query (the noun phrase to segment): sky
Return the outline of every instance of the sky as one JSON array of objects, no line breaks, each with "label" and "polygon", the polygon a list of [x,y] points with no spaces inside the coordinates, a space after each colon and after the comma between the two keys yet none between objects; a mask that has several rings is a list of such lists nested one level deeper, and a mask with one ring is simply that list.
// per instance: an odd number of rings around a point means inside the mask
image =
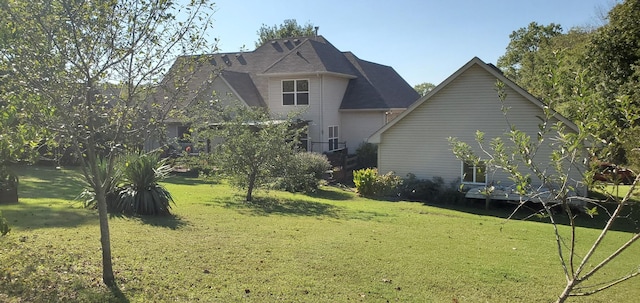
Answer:
[{"label": "sky", "polygon": [[318,0],[314,1],[298,0],[217,0],[213,19],[213,27],[207,32],[207,36],[219,39],[220,52],[237,52],[242,48],[252,51],[258,38],[257,30],[264,24],[269,26],[280,25],[286,19],[296,19],[299,25],[309,23],[319,27],[319,33],[339,50],[352,52],[361,59],[393,67],[411,86],[425,82],[429,82],[437,85],[474,57],[478,57],[485,62],[496,64],[499,57],[503,55],[512,32],[533,22],[545,25],[552,23],[560,24],[565,31],[573,27],[598,26],[603,24],[602,17],[616,4],[615,0],[396,0],[389,1],[375,0]]}]

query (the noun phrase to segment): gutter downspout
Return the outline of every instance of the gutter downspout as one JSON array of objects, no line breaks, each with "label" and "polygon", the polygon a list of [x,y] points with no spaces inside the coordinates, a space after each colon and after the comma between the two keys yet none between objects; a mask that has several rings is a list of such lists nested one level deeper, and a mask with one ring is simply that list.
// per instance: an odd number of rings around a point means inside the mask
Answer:
[{"label": "gutter downspout", "polygon": [[323,138],[324,132],[324,100],[323,96],[324,86],[324,75],[317,73],[320,79],[320,132],[320,138],[319,142],[321,142],[320,145],[320,149],[321,149],[320,153],[324,152],[323,148],[324,136]]}]

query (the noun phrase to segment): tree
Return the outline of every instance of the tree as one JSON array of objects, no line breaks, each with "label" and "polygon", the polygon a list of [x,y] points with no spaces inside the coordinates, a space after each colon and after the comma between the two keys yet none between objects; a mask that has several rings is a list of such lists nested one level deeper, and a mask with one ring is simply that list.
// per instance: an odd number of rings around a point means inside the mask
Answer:
[{"label": "tree", "polygon": [[[504,171],[510,175],[519,194],[543,206],[539,214],[548,218],[553,225],[558,257],[567,282],[557,301],[562,302],[573,296],[585,296],[606,290],[613,286],[640,275],[640,267],[636,265],[628,271],[622,272],[617,277],[608,272],[598,281],[598,274],[612,261],[640,238],[640,232],[633,233],[629,239],[613,251],[605,252],[599,251],[600,260],[596,260],[595,253],[600,247],[614,223],[620,220],[624,211],[637,203],[629,199],[635,191],[640,177],[636,178],[628,193],[622,199],[603,190],[606,197],[600,200],[572,195],[576,190],[576,183],[583,181],[589,185],[593,179],[593,170],[584,169],[583,163],[588,163],[591,157],[601,144],[608,145],[608,137],[599,132],[602,128],[598,126],[592,127],[587,124],[617,125],[609,120],[597,120],[579,124],[577,133],[568,131],[562,123],[553,123],[555,112],[549,107],[545,107],[538,133],[533,135],[522,132],[509,122],[508,115],[509,110],[504,101],[506,97],[503,84],[498,82],[497,89],[509,130],[506,134],[509,142],[504,142],[503,138],[492,138],[488,144],[481,131],[475,134],[479,152],[475,152],[471,145],[450,137],[453,153],[462,160],[471,163],[483,162],[488,169]],[[600,211],[609,215],[599,236],[592,242],[580,238],[577,228],[576,218],[580,212],[595,217]],[[640,108],[628,109],[627,123],[637,122],[640,117]],[[558,216],[565,214],[571,228],[568,234],[561,231]],[[553,148],[547,161],[541,161],[539,152],[548,147]],[[571,180],[571,172],[576,170],[581,171],[583,180]],[[532,187],[532,178],[536,178],[542,182],[542,188]],[[527,202],[522,198],[519,205],[512,215]],[[555,213],[554,208],[563,210],[561,214]],[[614,209],[610,210],[607,205],[613,205]],[[607,204],[607,201],[616,201],[612,204]],[[619,107],[627,107],[622,102]]]},{"label": "tree", "polygon": [[536,55],[539,50],[549,45],[552,38],[562,34],[562,29],[560,25],[552,23],[545,26],[532,21],[526,28],[521,28],[513,32],[509,37],[511,39],[506,49],[505,54],[498,59],[497,65],[504,73],[507,77],[530,91],[533,95],[538,96],[542,95],[539,91],[532,89],[541,86],[536,82],[540,82],[542,76],[546,74],[545,68],[549,66]]},{"label": "tree", "polygon": [[414,90],[419,93],[420,96],[424,96],[428,93],[435,88],[435,85],[429,82],[423,82],[425,83],[421,83],[414,86]]},{"label": "tree", "polygon": [[[595,80],[592,87],[604,100],[609,100],[601,109],[592,112],[591,119],[600,118],[602,109],[611,116],[607,118],[617,125],[621,132],[609,132],[613,145],[608,156],[612,162],[624,163],[630,160],[635,161],[636,166],[640,166],[640,157],[631,150],[640,145],[637,124],[629,124],[625,116],[628,109],[621,108],[615,104],[629,101],[630,108],[640,107],[640,0],[627,0],[618,4],[611,9],[607,16],[609,23],[596,30],[587,49],[590,77]],[[624,146],[616,142],[624,142],[622,137],[633,138],[633,144]]]},{"label": "tree", "polygon": [[265,24],[263,24],[257,33],[259,37],[255,44],[257,48],[258,47],[271,40],[284,38],[299,37],[310,37],[316,35],[316,28],[313,24],[308,22],[303,26],[297,23],[296,19],[285,19],[283,24],[277,26],[275,25],[270,27]]},{"label": "tree", "polygon": [[27,161],[34,162],[37,158],[38,154],[36,149],[47,136],[47,130],[40,127],[33,121],[40,121],[42,117],[52,113],[45,108],[38,107],[39,100],[37,96],[17,90],[21,84],[14,81],[15,75],[10,61],[4,59],[14,43],[20,41],[19,33],[13,30],[7,22],[1,22],[0,27],[0,150],[0,198],[7,185],[4,181],[11,177],[11,173],[7,167],[11,162],[20,161]]},{"label": "tree", "polygon": [[[5,65],[11,64],[14,84],[11,93],[35,97],[38,110],[47,109],[53,113],[41,122],[62,143],[69,143],[78,153],[85,180],[95,192],[98,207],[104,283],[111,287],[116,285],[111,262],[111,251],[105,187],[113,177],[115,159],[125,150],[138,148],[161,121],[160,105],[154,103],[150,97],[159,86],[159,81],[172,58],[177,55],[211,49],[201,34],[209,26],[212,4],[196,0],[182,6],[171,1],[107,0],[100,1],[64,0],[26,1],[1,0],[0,5],[1,18],[18,38],[4,49],[0,60]],[[99,161],[107,162],[105,175],[100,173]],[[175,80],[171,85],[180,85]]]},{"label": "tree", "polygon": [[626,0],[613,7],[607,16],[609,22],[597,30],[590,45],[590,56],[594,69],[599,71],[602,81],[600,89],[612,95],[620,93],[630,95],[638,94],[640,90],[637,85],[640,74],[639,66],[640,62],[640,0]]},{"label": "tree", "polygon": [[218,129],[212,132],[204,132],[222,139],[222,143],[216,146],[216,151],[212,155],[216,168],[224,175],[228,177],[235,186],[246,189],[246,202],[252,201],[254,189],[274,182],[288,163],[292,162],[298,143],[300,129],[296,127],[295,120],[291,117],[284,119],[273,119],[267,109],[239,106],[225,110],[227,117],[224,122],[219,124]]}]

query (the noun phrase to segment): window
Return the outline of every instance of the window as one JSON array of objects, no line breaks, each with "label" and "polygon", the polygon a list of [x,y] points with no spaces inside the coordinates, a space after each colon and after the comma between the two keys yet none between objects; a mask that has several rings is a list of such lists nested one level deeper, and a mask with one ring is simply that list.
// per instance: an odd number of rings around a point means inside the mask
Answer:
[{"label": "window", "polygon": [[329,147],[329,151],[333,151],[338,149],[339,130],[338,126],[329,126],[329,132],[328,139]]},{"label": "window", "polygon": [[178,142],[189,142],[190,140],[190,127],[188,126],[178,126],[177,129],[177,136]]},{"label": "window", "polygon": [[309,105],[309,80],[283,80],[282,83],[283,105]]},{"label": "window", "polygon": [[486,167],[484,163],[480,163],[477,165],[472,164],[463,162],[462,177],[463,183],[475,183],[486,184]]},{"label": "window", "polygon": [[305,132],[301,133],[299,139],[299,146],[300,150],[304,151],[308,151],[309,149],[309,141],[308,134],[305,130]]}]

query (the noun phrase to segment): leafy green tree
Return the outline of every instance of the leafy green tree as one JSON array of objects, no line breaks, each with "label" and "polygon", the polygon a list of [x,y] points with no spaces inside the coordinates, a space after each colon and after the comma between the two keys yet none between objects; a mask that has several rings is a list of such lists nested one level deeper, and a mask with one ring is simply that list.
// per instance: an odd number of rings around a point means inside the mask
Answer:
[{"label": "leafy green tree", "polygon": [[231,180],[232,184],[246,190],[246,201],[252,201],[254,189],[271,184],[276,180],[280,172],[292,162],[298,143],[300,129],[294,127],[295,121],[292,117],[275,121],[266,109],[238,106],[225,111],[229,118],[214,131],[213,135],[222,139],[222,143],[218,144],[212,156],[216,167],[220,172]]},{"label": "leafy green tree", "polygon": [[[12,93],[34,97],[38,108],[46,108],[53,113],[45,118],[42,125],[63,142],[69,143],[77,152],[86,181],[92,188],[96,196],[99,217],[103,267],[103,282],[110,287],[116,285],[112,267],[106,192],[114,173],[114,163],[117,156],[127,149],[136,149],[161,122],[162,115],[158,111],[163,108],[151,98],[155,90],[169,84],[159,83],[168,65],[176,55],[212,49],[200,34],[209,26],[212,5],[205,1],[193,1],[183,5],[172,1],[108,0],[87,1],[77,0],[55,0],[33,1],[1,0],[0,5],[0,17],[19,39],[3,49],[1,61],[4,66],[12,65]],[[107,163],[102,175],[99,165],[102,158]],[[176,79],[170,84],[174,89],[180,84]]]},{"label": "leafy green tree", "polygon": [[[607,15],[608,22],[594,33],[588,48],[590,75],[595,80],[592,86],[599,94],[601,98],[608,101],[596,111],[591,112],[590,119],[603,119],[602,115],[608,115],[607,119],[616,124],[621,132],[608,132],[612,142],[625,142],[622,137],[630,139],[635,138],[632,144],[626,146],[616,143],[612,145],[607,156],[610,161],[618,163],[624,163],[630,160],[635,161],[636,166],[640,166],[638,155],[631,151],[640,144],[640,137],[638,137],[638,125],[629,123],[627,110],[640,107],[640,0],[626,0],[613,7]],[[625,108],[616,105],[625,102],[629,107]]]},{"label": "leafy green tree", "polygon": [[285,19],[283,24],[279,25],[269,26],[263,24],[257,33],[259,37],[255,44],[257,48],[258,47],[271,40],[284,38],[297,37],[310,37],[316,34],[315,28],[313,24],[308,22],[304,25],[299,25],[295,19]]},{"label": "leafy green tree", "polygon": [[39,106],[40,99],[35,95],[19,90],[21,83],[17,82],[9,53],[14,44],[20,41],[20,33],[12,28],[9,23],[5,22],[0,13],[0,39],[0,203],[5,199],[17,202],[18,179],[10,170],[8,164],[17,161],[27,161],[32,162],[38,159],[37,148],[45,141],[48,135],[47,129],[43,129],[38,122],[51,113],[50,109]]},{"label": "leafy green tree", "polygon": [[640,34],[640,0],[626,0],[613,7],[607,16],[608,22],[596,31],[590,45],[590,58],[595,70],[599,70],[602,82],[600,89],[611,95],[626,94],[636,98],[640,90],[638,83],[640,75]]},{"label": "leafy green tree", "polygon": [[513,32],[509,37],[511,39],[506,49],[505,54],[498,59],[497,65],[504,73],[509,78],[528,90],[537,97],[543,94],[535,89],[541,85],[537,82],[541,81],[540,75],[546,74],[547,64],[537,54],[540,49],[548,46],[552,38],[562,34],[562,29],[560,25],[552,23],[545,26],[532,21],[526,28],[521,28]]},{"label": "leafy green tree", "polygon": [[423,82],[425,83],[421,83],[414,86],[414,90],[419,93],[420,96],[424,96],[436,87],[437,86],[429,82]]}]

